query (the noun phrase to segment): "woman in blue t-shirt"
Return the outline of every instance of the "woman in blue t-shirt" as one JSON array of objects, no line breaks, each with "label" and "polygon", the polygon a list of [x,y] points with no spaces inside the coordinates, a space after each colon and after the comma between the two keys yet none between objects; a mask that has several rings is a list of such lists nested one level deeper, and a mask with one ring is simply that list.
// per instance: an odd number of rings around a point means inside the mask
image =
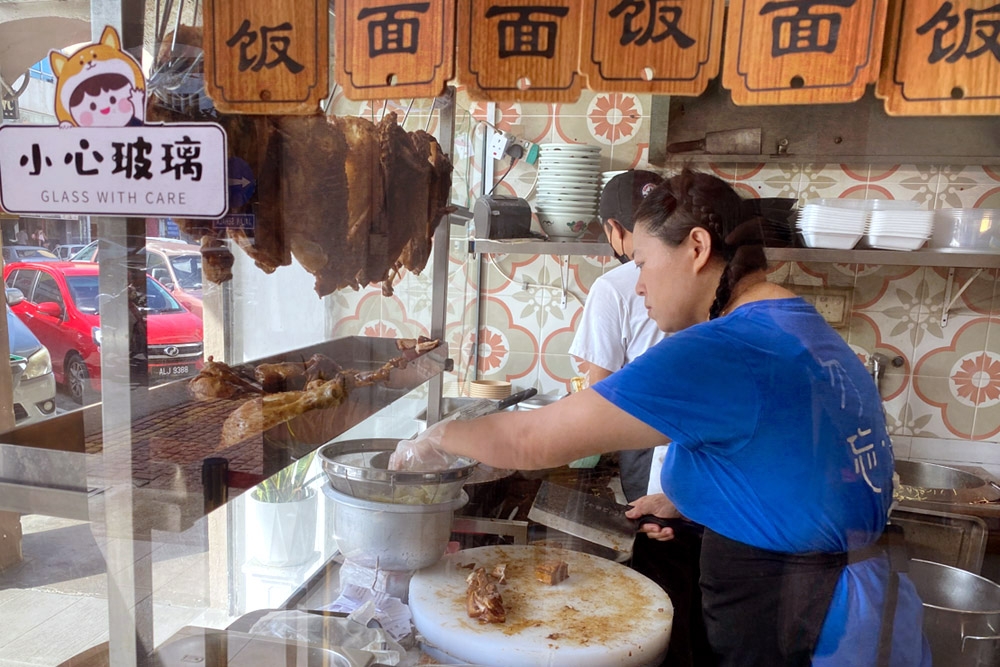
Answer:
[{"label": "woman in blue t-shirt", "polygon": [[[731,187],[714,176],[685,170],[651,192],[635,216],[634,259],[641,272],[636,289],[660,329],[674,334],[604,381],[541,410],[493,415],[478,420],[437,424],[413,441],[402,441],[393,456],[393,467],[416,469],[446,468],[453,454],[465,455],[504,468],[541,469],[611,450],[624,441],[641,448],[671,439],[661,478],[665,496],[648,496],[636,502],[630,515],[683,516],[705,527],[701,559],[703,611],[710,642],[720,665],[930,665],[929,652],[921,634],[922,608],[911,582],[890,572],[889,559],[879,544],[892,498],[893,455],[877,389],[855,353],[809,304],[766,278],[767,225],[759,218],[745,220],[743,202]],[[671,539],[673,530],[648,524],[640,528],[654,539]]]}]

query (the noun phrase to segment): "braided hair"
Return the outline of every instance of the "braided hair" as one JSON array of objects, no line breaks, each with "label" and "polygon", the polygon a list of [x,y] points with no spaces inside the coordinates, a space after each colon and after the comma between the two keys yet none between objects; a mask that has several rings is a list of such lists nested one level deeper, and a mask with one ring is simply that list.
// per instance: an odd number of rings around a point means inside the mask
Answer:
[{"label": "braided hair", "polygon": [[752,214],[753,208],[747,205],[735,190],[722,180],[710,174],[685,169],[669,179],[649,193],[636,214],[636,226],[643,226],[650,235],[673,247],[679,246],[694,228],[702,228],[709,232],[711,239],[711,257],[720,259],[725,265],[709,314],[710,319],[715,319],[721,314],[730,300],[734,286],[745,276],[767,267],[764,246],[768,238],[774,238],[775,234],[769,232],[767,220]]}]

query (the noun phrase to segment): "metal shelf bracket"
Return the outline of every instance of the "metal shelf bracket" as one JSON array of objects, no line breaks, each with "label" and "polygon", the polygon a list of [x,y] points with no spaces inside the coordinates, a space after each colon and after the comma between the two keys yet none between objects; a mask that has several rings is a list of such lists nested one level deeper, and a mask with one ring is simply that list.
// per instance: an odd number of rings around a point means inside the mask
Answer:
[{"label": "metal shelf bracket", "polygon": [[941,315],[940,326],[943,328],[947,326],[950,312],[959,298],[979,275],[983,272],[983,268],[977,269],[973,274],[958,290],[953,296],[952,293],[954,286],[955,268],[949,268]]}]

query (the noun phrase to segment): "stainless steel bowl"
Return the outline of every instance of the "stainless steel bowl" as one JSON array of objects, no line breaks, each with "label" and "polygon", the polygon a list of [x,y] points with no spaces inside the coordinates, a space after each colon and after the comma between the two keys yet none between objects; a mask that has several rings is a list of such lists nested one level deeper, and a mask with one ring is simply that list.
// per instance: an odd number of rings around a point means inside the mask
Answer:
[{"label": "stainless steel bowl", "polygon": [[362,567],[394,571],[414,571],[434,564],[443,556],[450,538],[453,513],[468,502],[468,496],[463,492],[456,498],[443,503],[410,505],[363,500],[340,492],[329,486],[324,486],[325,495],[333,500],[334,539],[344,558]]},{"label": "stainless steel bowl", "polygon": [[455,467],[442,471],[428,472],[394,471],[387,469],[388,456],[397,446],[399,439],[378,438],[352,440],[330,443],[317,450],[325,472],[333,488],[342,493],[358,499],[387,503],[423,505],[447,502],[459,497],[463,486],[477,465],[476,461],[461,456]]},{"label": "stainless steel bowl", "polygon": [[900,487],[895,489],[894,496],[901,501],[925,501],[955,503],[981,503],[990,502],[1000,499],[1000,491],[986,480],[969,472],[945,466],[918,461],[897,460],[894,467],[900,478]]}]

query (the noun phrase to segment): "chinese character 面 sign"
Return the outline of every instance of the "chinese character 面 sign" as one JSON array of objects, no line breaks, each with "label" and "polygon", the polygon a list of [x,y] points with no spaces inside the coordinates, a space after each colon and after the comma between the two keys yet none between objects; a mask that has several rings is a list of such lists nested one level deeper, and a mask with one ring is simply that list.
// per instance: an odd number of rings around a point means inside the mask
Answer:
[{"label": "chinese character \u9762 sign", "polygon": [[725,0],[706,0],[699,2],[684,0],[593,0],[592,9],[584,20],[592,25],[583,31],[580,71],[587,76],[588,88],[595,90],[638,92],[679,95],[698,95],[705,91],[709,80],[717,76],[721,57],[721,43]]},{"label": "chinese character \u9762 sign", "polygon": [[962,114],[967,115],[1000,115],[1000,3],[995,0],[970,0],[959,3],[946,0],[934,0],[926,2],[902,2],[892,5],[887,34],[887,54],[877,89],[878,96],[885,98],[886,113],[893,115]]},{"label": "chinese character \u9762 sign", "polygon": [[442,93],[454,70],[454,43],[455,3],[449,0],[335,0],[336,29],[335,58],[337,80],[347,98],[352,100],[415,97],[436,97]]},{"label": "chinese character \u9762 sign", "polygon": [[735,104],[789,104],[851,102],[862,98],[867,85],[875,81],[878,75],[887,0],[730,0],[723,70],[723,85],[731,91]]},{"label": "chinese character \u9762 sign", "polygon": [[227,212],[226,139],[223,129],[216,124],[199,123],[110,128],[61,128],[54,126],[0,125],[0,206],[11,213],[219,218]]},{"label": "chinese character \u9762 sign", "polygon": [[471,0],[458,4],[457,75],[473,99],[487,100],[504,99],[563,102],[579,99],[582,77],[577,73],[584,3],[568,0]]},{"label": "chinese character \u9762 sign", "polygon": [[315,114],[328,91],[328,3],[324,0],[244,0],[237,2],[206,0],[204,9],[205,61],[206,89],[218,110],[229,113]]}]

